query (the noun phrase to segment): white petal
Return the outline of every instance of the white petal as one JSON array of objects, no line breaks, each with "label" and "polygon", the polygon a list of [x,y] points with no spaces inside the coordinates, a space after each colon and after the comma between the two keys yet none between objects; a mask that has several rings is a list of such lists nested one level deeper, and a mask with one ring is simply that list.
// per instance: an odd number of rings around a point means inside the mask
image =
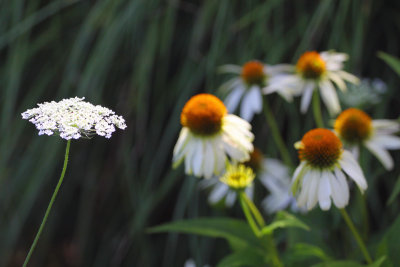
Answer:
[{"label": "white petal", "polygon": [[236,77],[227,81],[221,85],[221,86],[217,89],[223,93],[227,93],[227,92],[232,90],[233,88],[240,87],[245,88],[245,86],[241,78]]},{"label": "white petal", "polygon": [[354,84],[358,84],[359,83],[359,79],[355,76],[347,72],[340,70],[336,71],[336,73],[343,79],[349,82]]},{"label": "white petal", "polygon": [[307,203],[307,209],[310,210],[315,206],[318,200],[318,192],[319,184],[321,176],[320,172],[314,170],[310,172],[310,180],[308,196]]},{"label": "white petal", "polygon": [[345,207],[346,203],[344,198],[345,194],[342,189],[341,185],[337,179],[333,174],[329,172],[330,173],[325,173],[329,176],[329,180],[331,188],[331,193],[334,204],[336,207],[341,208]]},{"label": "white petal", "polygon": [[342,195],[345,207],[348,204],[349,200],[349,191],[348,184],[346,178],[344,174],[339,168],[335,168],[335,175],[342,191]]},{"label": "white petal", "polygon": [[315,87],[313,83],[311,82],[309,82],[305,84],[304,91],[301,100],[301,107],[300,109],[302,113],[305,113],[307,111],[311,101],[314,88]]},{"label": "white petal", "polygon": [[333,72],[328,72],[327,74],[330,79],[334,82],[341,91],[346,91],[347,87],[345,83],[341,77],[335,73]]},{"label": "white petal", "polygon": [[321,97],[327,108],[331,116],[332,116],[340,112],[341,109],[340,106],[337,94],[332,84],[329,80],[325,80],[320,82],[320,89]]},{"label": "white petal", "polygon": [[232,90],[229,94],[224,101],[224,103],[229,112],[232,113],[235,111],[245,90],[243,87],[239,86],[238,86]]},{"label": "white petal", "polygon": [[225,200],[225,203],[227,207],[232,207],[236,199],[236,192],[232,191],[228,191],[228,193]]},{"label": "white petal", "polygon": [[358,161],[359,155],[359,146],[357,145],[355,145],[351,147],[350,150],[356,161]]},{"label": "white petal", "polygon": [[[304,175],[300,191],[300,193],[297,199],[297,204],[300,206],[306,206],[309,192],[310,188],[310,181],[311,175],[310,177],[310,172],[306,172]],[[313,193],[312,191],[311,193]]]},{"label": "white petal", "polygon": [[223,145],[224,149],[231,159],[241,162],[249,159],[249,153],[243,150],[238,148],[238,146],[231,141],[230,138],[225,135],[221,138],[223,138]]},{"label": "white petal", "polygon": [[214,174],[217,175],[221,174],[225,169],[227,160],[226,155],[224,152],[222,141],[222,138],[220,137],[213,139],[213,148],[215,155],[215,165]]},{"label": "white petal", "polygon": [[203,175],[202,171],[205,147],[205,143],[203,140],[199,139],[197,139],[195,143],[194,154],[192,158],[192,162],[193,172],[195,176],[200,177]]},{"label": "white petal", "polygon": [[375,155],[385,168],[387,170],[392,170],[394,166],[394,164],[393,160],[390,155],[388,151],[383,147],[379,144],[372,141],[374,140],[371,140],[364,143],[366,147],[370,150],[371,153]]},{"label": "white petal", "polygon": [[328,172],[322,172],[322,173],[319,185],[318,194],[318,199],[320,207],[323,210],[329,210],[331,205],[331,198],[330,200],[331,193],[331,189],[329,180],[329,176]]},{"label": "white petal", "polygon": [[371,140],[369,141],[371,141],[378,144],[387,149],[399,149],[400,147],[400,137],[391,135],[380,135],[376,134],[378,135],[373,136]]},{"label": "white petal", "polygon": [[192,159],[195,153],[196,147],[196,138],[192,138],[192,141],[188,143],[186,147],[187,151],[185,158],[185,173],[191,175],[192,173]]},{"label": "white petal", "polygon": [[204,154],[205,152],[204,161],[204,177],[208,179],[211,178],[214,170],[214,164],[215,166],[214,157],[214,152],[211,141],[205,141],[204,148],[205,149]]},{"label": "white petal", "polygon": [[260,90],[258,86],[252,86],[249,90],[244,96],[241,105],[240,116],[247,121],[251,121],[255,113],[259,113],[261,111],[262,105],[262,100]]},{"label": "white petal", "polygon": [[220,182],[218,182],[210,193],[208,199],[209,202],[213,204],[219,202],[227,193],[230,187],[225,184]]},{"label": "white petal", "polygon": [[362,171],[359,165],[351,153],[345,150],[344,150],[342,155],[342,159],[339,162],[339,163],[341,167],[349,176],[349,177],[355,181],[359,188],[362,192],[367,189],[367,183]]},{"label": "white petal", "polygon": [[372,123],[373,127],[377,134],[378,133],[383,133],[390,134],[398,132],[400,130],[400,126],[399,122],[392,120],[373,120]]}]

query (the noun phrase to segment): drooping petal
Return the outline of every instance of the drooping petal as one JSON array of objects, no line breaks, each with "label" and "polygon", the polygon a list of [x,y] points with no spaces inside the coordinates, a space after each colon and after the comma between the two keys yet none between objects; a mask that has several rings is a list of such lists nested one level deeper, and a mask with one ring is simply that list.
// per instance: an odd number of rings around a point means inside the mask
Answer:
[{"label": "drooping petal", "polygon": [[226,195],[229,190],[229,188],[226,184],[219,182],[217,183],[216,183],[209,195],[208,200],[209,202],[213,204],[219,202],[222,198],[226,196]]},{"label": "drooping petal", "polygon": [[331,188],[329,180],[329,172],[322,172],[322,174],[319,185],[318,194],[318,199],[320,207],[323,210],[329,210],[331,205],[331,198],[330,200],[331,192]]},{"label": "drooping petal", "polygon": [[347,89],[347,87],[345,83],[341,77],[334,72],[328,72],[327,74],[328,78],[332,80],[332,82],[336,84],[336,85],[341,91],[345,92]]},{"label": "drooping petal", "polygon": [[354,84],[358,84],[359,83],[359,79],[355,76],[349,73],[342,70],[339,70],[335,72],[343,79],[349,82]]},{"label": "drooping petal", "polygon": [[204,160],[203,158],[204,164],[204,177],[208,179],[211,178],[214,170],[215,161],[214,160],[214,151],[212,146],[212,142],[208,141],[206,141],[204,145],[204,150],[205,148],[204,155]]},{"label": "drooping petal", "polygon": [[351,153],[345,150],[344,150],[342,155],[342,159],[339,162],[339,163],[341,167],[349,176],[349,177],[355,181],[361,191],[362,192],[366,190],[367,188],[367,183],[363,173],[357,161],[356,161]]},{"label": "drooping petal", "polygon": [[374,120],[372,121],[372,125],[376,133],[377,134],[381,133],[386,134],[391,134],[400,131],[400,123],[396,121],[392,120],[388,120],[383,119],[379,120]]},{"label": "drooping petal", "polygon": [[336,177],[342,191],[343,195],[343,200],[345,204],[345,206],[348,204],[349,200],[349,191],[348,184],[346,178],[344,174],[340,169],[336,167],[334,171]]},{"label": "drooping petal", "polygon": [[339,208],[343,208],[347,204],[345,201],[345,193],[344,193],[340,183],[339,182],[336,176],[329,172],[326,174],[329,176],[329,180],[331,188],[331,193],[333,201],[335,206]]},{"label": "drooping petal", "polygon": [[301,100],[301,109],[300,107],[301,113],[305,113],[307,111],[311,101],[313,92],[315,86],[313,82],[307,82],[304,87],[304,91]]},{"label": "drooping petal", "polygon": [[393,160],[388,151],[378,143],[374,142],[372,141],[374,140],[370,140],[364,143],[365,145],[371,153],[375,155],[385,168],[387,170],[392,170],[394,166]]},{"label": "drooping petal", "polygon": [[313,170],[311,171],[310,172],[310,180],[308,196],[307,203],[307,209],[310,210],[315,206],[318,200],[318,195],[319,183],[321,178],[321,174],[319,171]]},{"label": "drooping petal", "polygon": [[300,206],[306,206],[310,188],[310,181],[311,175],[310,177],[310,172],[306,172],[304,175],[302,182],[302,183],[299,196],[297,198],[297,204]]},{"label": "drooping petal", "polygon": [[249,90],[244,96],[241,104],[240,115],[241,117],[247,121],[251,121],[255,113],[259,113],[261,111],[262,105],[262,99],[259,87],[257,86],[252,86]]},{"label": "drooping petal", "polygon": [[193,174],[198,177],[202,176],[202,171],[204,155],[204,150],[205,143],[204,141],[200,139],[196,139],[195,143],[194,144],[194,153],[192,157],[192,162]]},{"label": "drooping petal", "polygon": [[387,149],[399,149],[400,147],[400,137],[391,135],[376,135],[371,138],[373,139],[369,140],[377,144],[378,144]]},{"label": "drooping petal", "polygon": [[340,106],[337,94],[334,87],[330,81],[329,80],[325,80],[320,82],[320,89],[321,97],[327,108],[331,116],[336,114],[340,112],[341,109]]},{"label": "drooping petal", "polygon": [[238,86],[232,90],[229,94],[224,101],[224,103],[229,112],[232,113],[235,111],[245,90],[243,87],[239,86]]}]

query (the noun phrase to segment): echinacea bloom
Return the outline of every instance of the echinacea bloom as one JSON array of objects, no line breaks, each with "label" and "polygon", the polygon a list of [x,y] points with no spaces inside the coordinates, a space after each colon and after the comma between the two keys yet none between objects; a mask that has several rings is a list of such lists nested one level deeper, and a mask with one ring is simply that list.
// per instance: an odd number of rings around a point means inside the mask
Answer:
[{"label": "echinacea bloom", "polygon": [[122,116],[117,116],[114,111],[99,105],[95,106],[90,103],[83,101],[85,99],[76,97],[74,98],[64,99],[58,102],[53,101],[40,104],[39,103],[37,108],[29,109],[21,114],[23,119],[27,119],[34,124],[39,131],[39,135],[51,135],[55,134],[66,140],[83,138],[89,138],[96,134],[108,138],[110,138],[116,127],[124,130],[127,127]]},{"label": "echinacea bloom", "polygon": [[252,185],[255,175],[253,171],[250,167],[248,167],[243,164],[228,164],[227,169],[225,173],[220,179],[220,181],[226,184],[231,188],[235,190],[242,190]]},{"label": "echinacea bloom", "polygon": [[359,152],[359,147],[362,145],[366,147],[371,153],[375,155],[382,164],[387,170],[393,169],[394,165],[392,158],[387,150],[400,149],[400,137],[392,135],[400,130],[399,122],[390,120],[372,120],[371,117],[361,110],[354,108],[349,108],[341,113],[337,118],[334,125],[334,129],[340,138],[351,150],[357,159]]},{"label": "echinacea bloom", "polygon": [[182,128],[177,142],[174,148],[173,157],[174,167],[178,166],[184,159],[185,163],[185,172],[200,177],[210,178],[214,175],[219,175],[224,171],[228,157],[233,161],[240,162],[249,159],[249,154],[253,149],[252,141],[254,137],[251,131],[251,125],[246,121],[234,115],[228,113],[226,108],[222,101],[213,95],[209,94],[199,94],[192,97],[184,106],[181,115],[181,120]]},{"label": "echinacea bloom", "polygon": [[348,204],[349,198],[349,188],[346,179],[345,173],[356,183],[362,193],[367,189],[367,183],[359,165],[351,153],[342,148],[342,143],[338,137],[331,131],[327,129],[318,128],[309,131],[303,136],[302,140],[296,143],[295,146],[299,151],[300,164],[295,170],[292,181],[292,191],[297,199],[297,205],[300,207],[304,206],[310,211],[319,201],[319,205],[322,210],[328,210],[331,206],[331,198],[336,207],[343,208]]},{"label": "echinacea bloom", "polygon": [[279,77],[282,82],[273,84],[264,89],[265,93],[292,91],[296,88],[302,91],[301,108],[301,112],[304,113],[307,111],[311,101],[314,90],[319,90],[319,93],[329,112],[332,115],[339,113],[341,109],[337,94],[335,90],[335,85],[342,91],[346,91],[347,87],[345,81],[355,84],[359,83],[359,79],[350,73],[343,71],[343,63],[348,58],[347,54],[342,53],[338,53],[331,51],[327,51],[319,53],[315,51],[309,51],[301,55],[294,69],[294,73]]},{"label": "echinacea bloom", "polygon": [[[232,65],[225,65],[220,68],[221,72],[237,74],[237,76],[229,80],[221,86],[222,91],[230,91],[224,102],[226,105],[229,112],[234,112],[240,104],[240,117],[248,121],[251,121],[254,115],[260,113],[262,110],[262,95],[261,90],[270,82],[273,77],[287,70],[287,65],[277,65],[273,66],[264,64],[258,61],[253,60],[246,63],[242,66]],[[284,92],[283,97],[289,101],[293,97],[285,92]]]}]

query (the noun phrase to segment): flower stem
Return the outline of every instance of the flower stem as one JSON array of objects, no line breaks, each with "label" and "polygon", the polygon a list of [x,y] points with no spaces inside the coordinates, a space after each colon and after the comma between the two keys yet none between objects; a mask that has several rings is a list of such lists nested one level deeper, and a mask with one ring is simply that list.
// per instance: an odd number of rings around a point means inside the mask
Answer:
[{"label": "flower stem", "polygon": [[261,228],[265,226],[265,222],[261,214],[257,208],[252,201],[248,198],[246,194],[242,193],[241,196],[249,208],[258,224]]},{"label": "flower stem", "polygon": [[60,187],[61,187],[66,170],[68,161],[69,152],[71,140],[68,140],[66,148],[65,157],[62,172],[57,185],[54,191],[43,218],[41,224],[33,242],[31,246],[27,256],[24,262],[23,267],[26,267],[35,248],[39,239],[46,222],[58,192]]},{"label": "flower stem", "polygon": [[256,236],[260,239],[266,241],[266,247],[269,253],[270,258],[273,266],[279,267],[284,266],[280,260],[278,253],[272,234],[262,235],[261,230],[265,225],[265,222],[261,214],[257,208],[251,200],[247,196],[244,192],[240,192],[239,195],[240,202],[246,218],[251,228]]},{"label": "flower stem", "polygon": [[346,210],[343,208],[344,209],[339,209],[342,215],[342,216],[350,229],[356,240],[368,264],[372,264],[373,262],[371,257],[365,245],[358,232],[350,218]]},{"label": "flower stem", "polygon": [[313,93],[312,102],[313,111],[316,124],[318,128],[324,128],[324,124],[323,122],[321,109],[320,104],[319,92],[318,89],[315,89]]},{"label": "flower stem", "polygon": [[259,238],[261,235],[260,229],[253,217],[244,197],[245,193],[241,192],[240,191],[239,196],[240,203],[246,218],[248,222],[250,227],[255,235]]},{"label": "flower stem", "polygon": [[293,165],[290,155],[279,131],[276,121],[272,113],[271,109],[267,100],[267,97],[264,97],[264,101],[263,110],[271,131],[274,140],[278,147],[280,153],[284,162],[287,166],[292,167]]}]

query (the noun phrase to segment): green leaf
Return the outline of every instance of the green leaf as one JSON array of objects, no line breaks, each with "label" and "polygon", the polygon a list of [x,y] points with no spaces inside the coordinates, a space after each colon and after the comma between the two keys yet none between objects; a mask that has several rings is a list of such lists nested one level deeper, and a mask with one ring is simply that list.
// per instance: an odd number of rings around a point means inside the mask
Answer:
[{"label": "green leaf", "polygon": [[330,261],[333,259],[323,251],[320,247],[304,243],[298,243],[291,249],[287,253],[287,257],[290,262],[297,262],[309,259],[316,258],[320,259],[324,261]]},{"label": "green leaf", "polygon": [[387,64],[400,76],[400,59],[397,58],[393,56],[383,52],[378,52],[378,57],[382,59]]},{"label": "green leaf", "polygon": [[172,222],[151,228],[147,231],[151,233],[172,232],[178,232],[182,233],[195,234],[212,237],[219,237],[227,239],[231,244],[233,243],[237,248],[239,244],[243,247],[252,247],[262,249],[263,247],[261,243],[254,235],[250,228],[244,221],[235,219],[225,218],[195,218],[197,219],[184,220]]},{"label": "green leaf", "polygon": [[257,267],[260,266],[265,266],[265,258],[262,253],[261,253],[256,250],[249,248],[248,249],[242,250],[236,253],[231,254],[222,259],[218,264],[217,267],[236,267],[253,266]]},{"label": "green leaf", "polygon": [[387,203],[387,205],[390,205],[396,198],[399,195],[400,191],[400,175],[397,179],[396,183],[392,192]]},{"label": "green leaf", "polygon": [[294,227],[303,229],[307,231],[311,229],[304,223],[293,215],[289,213],[284,211],[279,211],[281,212],[278,212],[276,217],[274,221],[270,224],[262,228],[261,232],[264,235],[273,233],[274,230],[278,228],[283,228]]},{"label": "green leaf", "polygon": [[373,263],[369,265],[364,265],[357,262],[351,261],[331,261],[317,264],[312,266],[313,267],[366,267],[364,266],[373,267],[379,267],[385,261],[385,257],[382,257]]},{"label": "green leaf", "polygon": [[314,265],[311,266],[313,267],[365,267],[365,265],[363,265],[357,262],[353,261],[331,261],[329,262],[325,262]]},{"label": "green leaf", "polygon": [[397,265],[400,261],[399,245],[400,227],[400,216],[398,216],[396,220],[392,225],[386,232],[380,242],[378,246],[377,253],[377,257],[381,257],[386,256],[386,260],[385,260],[383,265],[381,266],[399,266]]}]

